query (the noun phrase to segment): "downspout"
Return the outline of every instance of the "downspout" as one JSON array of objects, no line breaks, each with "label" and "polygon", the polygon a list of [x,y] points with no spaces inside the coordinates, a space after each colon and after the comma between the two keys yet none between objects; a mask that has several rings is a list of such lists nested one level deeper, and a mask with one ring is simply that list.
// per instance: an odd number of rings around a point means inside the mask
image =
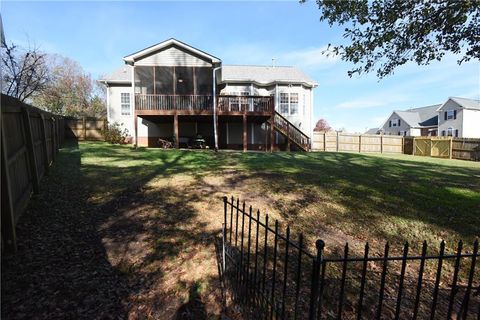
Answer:
[{"label": "downspout", "polygon": [[218,143],[217,124],[217,105],[216,86],[216,71],[220,69],[221,69],[221,65],[220,67],[215,67],[213,70],[213,116],[214,132],[214,136],[215,150],[217,153],[218,149]]}]

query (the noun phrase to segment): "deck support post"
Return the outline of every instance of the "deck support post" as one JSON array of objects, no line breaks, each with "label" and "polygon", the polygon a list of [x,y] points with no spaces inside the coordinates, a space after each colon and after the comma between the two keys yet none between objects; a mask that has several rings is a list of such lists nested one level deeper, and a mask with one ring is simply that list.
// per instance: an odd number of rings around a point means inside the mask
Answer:
[{"label": "deck support post", "polygon": [[289,152],[291,151],[290,138],[290,130],[289,123],[287,123],[287,142],[286,151]]},{"label": "deck support post", "polygon": [[174,132],[175,148],[178,149],[179,149],[179,137],[178,120],[178,116],[176,113],[174,116]]},{"label": "deck support post", "polygon": [[275,139],[274,124],[274,115],[271,116],[270,125],[270,152],[274,152]]},{"label": "deck support post", "polygon": [[136,111],[134,114],[134,147],[137,148],[138,146],[138,117]]},{"label": "deck support post", "polygon": [[247,150],[248,144],[247,146],[248,140],[247,129],[247,115],[245,114],[243,114],[243,151],[246,152]]}]

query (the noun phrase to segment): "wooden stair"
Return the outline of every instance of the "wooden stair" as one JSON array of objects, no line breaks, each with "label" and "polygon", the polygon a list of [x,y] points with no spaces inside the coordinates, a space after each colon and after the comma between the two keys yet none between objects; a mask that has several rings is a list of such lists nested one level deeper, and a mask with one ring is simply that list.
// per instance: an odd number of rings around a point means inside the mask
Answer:
[{"label": "wooden stair", "polygon": [[[283,135],[287,140],[287,145],[288,143],[287,149],[289,150],[290,143],[293,143],[301,149],[305,151],[310,151],[310,138],[292,123],[276,111],[275,111],[273,119],[273,129]],[[268,121],[271,122],[271,120]]]}]

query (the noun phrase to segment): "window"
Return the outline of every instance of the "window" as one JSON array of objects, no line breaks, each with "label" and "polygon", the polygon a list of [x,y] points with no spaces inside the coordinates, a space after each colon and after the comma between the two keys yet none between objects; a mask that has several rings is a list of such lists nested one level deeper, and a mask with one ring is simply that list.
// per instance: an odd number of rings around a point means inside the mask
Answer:
[{"label": "window", "polygon": [[445,136],[446,135],[446,131],[444,130],[442,130],[442,136]]},{"label": "window", "polygon": [[299,96],[298,98],[298,93],[290,93],[290,115],[297,115],[298,113],[298,108],[299,100],[298,102]]},{"label": "window", "polygon": [[451,127],[450,126],[447,130],[447,136],[453,136],[453,128]]},{"label": "window", "polygon": [[445,111],[444,116],[444,120],[447,120],[456,119],[456,110],[447,110],[449,111]]},{"label": "window", "polygon": [[124,115],[130,115],[130,93],[121,93],[121,114]]},{"label": "window", "polygon": [[392,122],[392,126],[395,127],[396,127],[398,123],[398,119],[394,119],[390,122]]},{"label": "window", "polygon": [[289,110],[289,94],[287,93],[280,93],[280,113],[285,115],[288,114]]}]

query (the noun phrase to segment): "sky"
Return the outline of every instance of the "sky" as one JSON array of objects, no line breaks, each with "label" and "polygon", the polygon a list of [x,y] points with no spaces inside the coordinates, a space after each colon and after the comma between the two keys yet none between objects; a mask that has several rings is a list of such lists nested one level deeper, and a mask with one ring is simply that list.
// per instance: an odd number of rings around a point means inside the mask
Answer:
[{"label": "sky", "polygon": [[318,83],[318,87],[314,90],[314,119],[324,118],[335,129],[344,129],[350,132],[363,132],[368,128],[381,126],[392,111],[441,103],[451,96],[480,99],[480,65],[478,61],[471,61],[460,66],[456,62],[459,57],[449,54],[440,62],[435,62],[428,66],[406,65],[397,69],[394,75],[379,80],[374,73],[350,78],[346,73],[354,66],[337,58],[321,54],[329,43],[338,44],[343,42],[343,28],[331,27],[319,20],[320,12],[314,0],[301,4],[296,1],[248,1],[244,2],[224,1],[167,2],[163,1],[134,2],[112,1],[105,2],[91,1],[82,2],[2,1],[0,5],[6,40],[24,46],[35,45],[45,52],[60,54],[77,61],[95,78],[113,71],[122,65],[124,56],[173,37],[220,58],[224,64],[270,65],[274,57],[276,65],[297,66]]}]

